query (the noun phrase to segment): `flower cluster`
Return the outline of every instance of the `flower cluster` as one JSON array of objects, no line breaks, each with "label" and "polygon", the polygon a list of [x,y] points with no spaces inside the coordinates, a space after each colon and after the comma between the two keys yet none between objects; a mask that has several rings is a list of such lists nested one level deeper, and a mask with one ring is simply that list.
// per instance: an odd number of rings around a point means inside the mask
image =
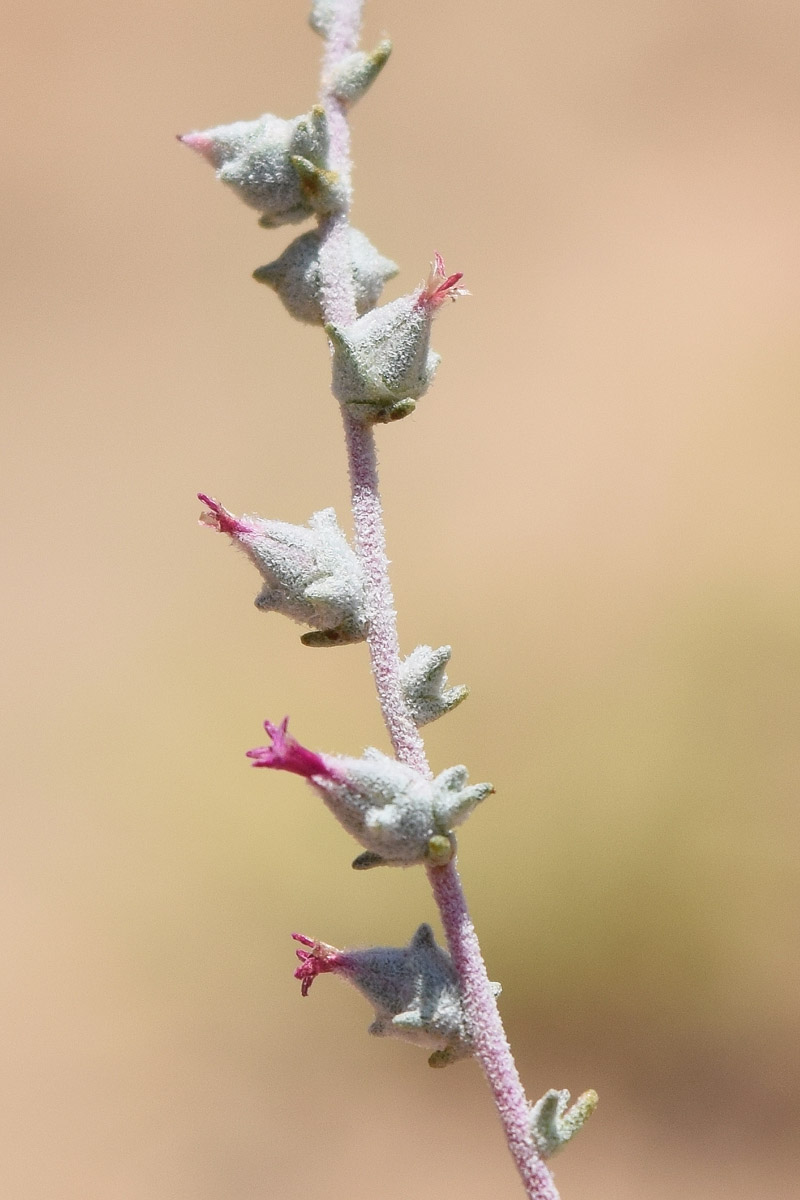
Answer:
[{"label": "flower cluster", "polygon": [[[315,978],[322,973],[337,973],[356,987],[375,1008],[375,1017],[368,1031],[375,1036],[394,1036],[433,1050],[428,1060],[431,1067],[442,1067],[471,1054],[473,1050],[472,1032],[465,1013],[459,980],[450,956],[437,945],[430,925],[421,924],[406,947],[372,947],[367,949],[344,951],[296,933],[292,936],[306,948],[296,951],[301,963],[294,974],[301,982],[302,995],[306,996]],[[492,984],[495,995],[500,992],[500,984]]]},{"label": "flower cluster", "polygon": [[427,283],[412,293],[366,313],[350,326],[344,327],[329,324],[324,327],[334,346],[333,391],[341,403],[359,409],[373,421],[386,423],[407,416],[431,384],[441,357],[429,348],[432,318],[445,301],[468,293],[458,286],[462,273],[447,274],[441,254],[436,253]]},{"label": "flower cluster", "polygon": [[[427,281],[413,292],[375,308],[385,283],[398,272],[394,262],[380,254],[363,233],[349,228],[350,269],[358,318],[350,325],[324,324],[334,351],[332,391],[339,402],[368,422],[387,423],[409,415],[432,383],[441,357],[429,348],[433,317],[446,300],[469,294],[459,285],[462,273],[448,273],[437,251]],[[259,118],[181,135],[178,140],[197,152],[215,168],[218,178],[261,214],[260,224],[269,228],[301,221],[315,214],[319,219],[346,207],[347,194],[335,171],[328,168],[329,134],[326,112],[319,104],[303,115],[288,121],[268,113]],[[319,256],[320,232],[314,230],[294,240],[279,258],[253,272],[256,279],[273,287],[292,316],[306,323],[323,324]],[[358,51],[339,65],[334,93],[351,102],[364,92],[389,57],[390,44],[384,41],[371,56]],[[311,22],[323,32],[331,15],[324,3]]]},{"label": "flower cluster", "polygon": [[288,121],[268,113],[252,121],[241,121],[179,136],[180,141],[198,153],[215,168],[218,178],[235,192],[244,203],[260,212],[260,224],[269,228],[303,221],[314,213],[327,214],[342,206],[343,196],[336,175],[326,168],[329,139],[326,113],[321,106],[315,106],[306,114]]},{"label": "flower cluster", "polygon": [[260,610],[281,612],[300,623],[314,627],[312,632],[302,636],[301,641],[308,646],[333,646],[365,640],[367,630],[363,578],[359,562],[339,526],[332,508],[314,514],[305,527],[253,516],[236,517],[210,496],[200,493],[198,497],[206,506],[200,522],[228,535],[256,566],[265,583],[254,603]]},{"label": "flower cluster", "polygon": [[454,765],[431,780],[418,771],[370,747],[360,759],[322,754],[308,750],[288,734],[288,717],[280,725],[264,722],[272,744],[248,751],[254,766],[292,772],[305,777],[342,825],[366,850],[352,862],[357,870],[383,865],[406,866],[424,862],[440,866],[451,859],[455,850],[454,830],[494,788],[488,783],[467,786],[467,768]]}]

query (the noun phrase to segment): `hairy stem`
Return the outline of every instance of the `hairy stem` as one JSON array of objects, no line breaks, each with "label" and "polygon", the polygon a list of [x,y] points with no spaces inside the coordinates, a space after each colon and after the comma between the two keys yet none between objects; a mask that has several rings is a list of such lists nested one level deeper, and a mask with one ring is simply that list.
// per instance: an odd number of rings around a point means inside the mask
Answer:
[{"label": "hairy stem", "polygon": [[467,1015],[474,1039],[475,1051],[491,1089],[504,1129],[508,1145],[529,1197],[539,1200],[559,1200],[551,1174],[543,1161],[535,1152],[531,1141],[528,1119],[529,1105],[508,1042],[494,996],[489,986],[487,972],[455,863],[445,866],[428,868],[428,875],[441,916],[451,956],[461,981]]},{"label": "hairy stem", "polygon": [[372,427],[343,412],[351,485],[351,500],[357,546],[366,581],[366,603],[369,632],[368,643],[377,693],[386,726],[397,758],[432,778],[421,735],[409,712],[400,684],[398,636],[393,596],[388,571],[382,508],[379,490],[375,441]]},{"label": "hairy stem", "polygon": [[[559,1200],[551,1174],[535,1150],[529,1132],[527,1099],[507,1040],[454,860],[445,867],[430,867],[428,873],[455,968],[459,975],[478,1060],[490,1085],[511,1153],[530,1200]],[[422,738],[411,716],[400,686],[400,665],[396,615],[389,576],[373,427],[343,408],[356,543],[365,576],[371,664],[383,716],[397,759],[432,777]],[[350,137],[345,107],[325,84],[336,67],[357,46],[363,0],[338,0],[335,19],[327,37],[323,63],[321,101],[327,112],[330,135],[329,163],[347,187],[348,207],[321,222],[320,266],[322,281],[322,305],[326,322],[347,326],[357,318],[349,257]]]}]

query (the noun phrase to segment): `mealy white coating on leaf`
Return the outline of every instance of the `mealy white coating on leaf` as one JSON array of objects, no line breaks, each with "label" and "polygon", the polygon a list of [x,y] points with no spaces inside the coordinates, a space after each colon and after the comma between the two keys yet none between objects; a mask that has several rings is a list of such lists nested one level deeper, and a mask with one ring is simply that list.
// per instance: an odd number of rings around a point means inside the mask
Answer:
[{"label": "mealy white coating on leaf", "polygon": [[[317,230],[312,230],[293,240],[279,258],[254,272],[254,277],[274,289],[291,315],[302,322],[320,324],[324,320],[321,305],[321,282],[319,256],[321,237]],[[381,255],[363,233],[351,227],[349,231],[350,258],[356,307],[359,314],[365,313],[377,303],[385,283],[397,274],[399,268],[395,263]]]},{"label": "mealy white coating on leaf", "polygon": [[330,90],[341,100],[347,103],[353,103],[365,93],[375,80],[390,56],[392,45],[388,39],[383,39],[373,52],[357,51],[344,58],[338,65],[329,83]]},{"label": "mealy white coating on leaf", "polygon": [[472,1054],[472,1041],[464,1010],[460,984],[450,956],[436,943],[431,926],[424,924],[417,929],[408,946],[401,948],[379,947],[347,952],[347,977],[375,1007],[376,1015],[368,1031],[375,1036],[394,1036],[436,1051],[446,1051],[447,1063]]},{"label": "mealy white coating on leaf", "polygon": [[542,1158],[548,1158],[562,1148],[582,1127],[597,1107],[598,1099],[596,1091],[590,1090],[580,1096],[569,1109],[570,1091],[551,1089],[531,1107],[530,1114],[531,1136]]},{"label": "mealy white coating on leaf", "polygon": [[[414,768],[369,748],[360,759],[333,757],[338,778],[313,777],[309,780],[320,793],[329,809],[347,831],[384,865],[406,866],[425,861],[429,856],[429,843],[432,838],[446,838],[494,788],[488,782],[467,787],[467,769],[462,766],[449,768],[431,781]],[[376,861],[365,865],[380,865]]]},{"label": "mealy white coating on leaf", "polygon": [[404,697],[414,720],[418,727],[437,719],[457,706],[468,694],[468,688],[464,685],[449,687],[445,668],[451,656],[451,646],[442,646],[435,650],[427,645],[419,645],[400,663],[400,678]]},{"label": "mealy white coating on leaf", "polygon": [[261,610],[281,612],[302,624],[313,626],[320,636],[305,635],[306,644],[321,645],[365,640],[367,627],[362,573],[358,559],[339,526],[333,508],[328,508],[312,515],[306,527],[250,516],[244,518],[252,531],[240,535],[235,539],[260,572],[265,584],[255,602]]},{"label": "mealy white coating on leaf", "polygon": [[334,346],[333,371],[333,391],[340,403],[364,407],[377,415],[402,401],[415,401],[423,395],[432,382],[440,357],[429,349],[431,313],[424,305],[418,303],[418,291],[372,310],[345,328],[329,325],[325,328]]},{"label": "mealy white coating on leaf", "polygon": [[209,143],[206,155],[216,168],[218,178],[234,190],[244,203],[262,213],[261,223],[270,227],[304,220],[317,209],[313,196],[303,184],[293,158],[303,160],[315,168],[324,168],[327,160],[328,144],[327,122],[323,108],[315,107],[310,113],[288,120],[267,113],[253,121],[241,121],[207,130],[201,136]]}]

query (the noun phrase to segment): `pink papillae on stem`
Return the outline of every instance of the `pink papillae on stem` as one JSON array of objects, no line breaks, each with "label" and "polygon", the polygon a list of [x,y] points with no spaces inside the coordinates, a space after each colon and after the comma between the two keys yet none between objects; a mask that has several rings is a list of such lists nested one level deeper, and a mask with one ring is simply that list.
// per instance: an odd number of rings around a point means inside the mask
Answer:
[{"label": "pink papillae on stem", "polygon": [[271,745],[248,750],[247,757],[253,759],[253,766],[282,770],[297,774],[309,779],[320,776],[334,782],[341,782],[344,778],[334,761],[304,747],[288,734],[288,715],[279,726],[265,720],[264,726],[272,741]]},{"label": "pink papillae on stem", "polygon": [[294,971],[294,978],[301,980],[301,993],[303,997],[307,995],[313,981],[319,974],[333,972],[343,968],[345,959],[343,952],[323,942],[313,940],[301,934],[293,933],[292,938],[310,949],[306,950],[297,950],[296,953],[301,965]]},{"label": "pink papillae on stem", "polygon": [[464,274],[459,272],[448,275],[442,256],[435,252],[430,274],[423,289],[417,299],[417,304],[434,313],[448,298],[454,301],[460,296],[469,295],[467,289],[456,287]]},{"label": "pink papillae on stem", "polygon": [[208,507],[200,516],[200,523],[232,536],[243,535],[255,532],[254,526],[231,513],[221,504],[211,497],[203,493],[198,493],[197,498]]}]

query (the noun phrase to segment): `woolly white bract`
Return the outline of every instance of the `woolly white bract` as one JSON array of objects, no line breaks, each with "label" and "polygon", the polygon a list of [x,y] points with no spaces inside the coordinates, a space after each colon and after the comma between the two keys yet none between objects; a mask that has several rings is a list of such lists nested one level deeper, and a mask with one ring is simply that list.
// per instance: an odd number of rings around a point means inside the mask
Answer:
[{"label": "woolly white bract", "polygon": [[180,140],[199,153],[215,167],[219,179],[233,190],[243,202],[261,213],[260,224],[270,227],[302,221],[315,212],[330,212],[337,204],[336,178],[326,167],[328,148],[327,120],[323,107],[316,106],[307,114],[287,120],[268,113],[252,121],[241,121],[182,136]]},{"label": "woolly white bract", "polygon": [[413,293],[368,312],[352,325],[343,328],[328,324],[324,327],[334,346],[333,391],[340,403],[359,407],[375,421],[388,422],[408,415],[431,384],[441,356],[430,350],[431,315],[418,302],[419,293]]},{"label": "woolly white bract", "polygon": [[[255,279],[273,288],[290,314],[298,320],[313,324],[322,324],[324,320],[321,305],[321,280],[319,256],[321,237],[318,231],[312,230],[295,239],[277,259],[253,272]],[[364,234],[354,228],[349,228],[350,262],[355,303],[359,314],[365,313],[377,303],[385,283],[396,275],[399,269],[395,263],[381,255]]]},{"label": "woolly white bract", "polygon": [[362,569],[331,507],[315,513],[305,527],[254,516],[236,517],[211,497],[201,494],[200,498],[208,507],[200,521],[228,535],[256,566],[265,583],[254,603],[260,610],[283,613],[299,623],[314,627],[313,631],[300,639],[309,646],[331,646],[365,640],[367,628]]},{"label": "woolly white bract", "polygon": [[321,754],[304,747],[288,733],[286,719],[280,726],[264,722],[273,744],[247,752],[255,766],[284,770],[305,776],[343,827],[366,849],[352,864],[358,870],[383,865],[406,866],[423,862],[441,866],[451,859],[455,851],[454,828],[461,824],[477,805],[495,789],[488,782],[467,786],[468,772],[464,766],[449,767],[432,780],[411,766],[398,761],[371,747],[359,758]]},{"label": "woolly white bract", "polygon": [[335,70],[331,78],[327,81],[331,91],[342,101],[349,104],[353,103],[365,93],[375,80],[390,56],[392,45],[388,39],[383,39],[372,53],[356,51],[345,58]]},{"label": "woolly white bract", "polygon": [[530,1116],[531,1136],[542,1158],[550,1157],[559,1150],[579,1132],[598,1105],[598,1094],[592,1089],[584,1093],[569,1108],[570,1094],[568,1090],[551,1089],[531,1107]]},{"label": "woolly white bract", "polygon": [[454,850],[453,831],[494,788],[488,782],[466,787],[468,772],[464,766],[451,767],[430,781],[417,771],[370,747],[360,759],[338,759],[346,776],[341,782],[316,778],[311,781],[339,821],[365,848],[367,853],[356,859],[353,865],[359,869],[382,865],[406,866],[429,860],[440,864],[450,859]]},{"label": "woolly white bract", "polygon": [[[375,1036],[393,1036],[433,1050],[428,1062],[434,1067],[441,1067],[473,1053],[473,1043],[458,977],[450,957],[436,942],[431,926],[422,923],[406,947],[372,947],[367,949],[338,951],[335,947],[295,934],[294,938],[311,949],[296,952],[302,963],[294,975],[302,981],[305,996],[317,974],[338,973],[356,987],[375,1008],[375,1017],[368,1031]],[[500,984],[491,984],[494,994],[500,993]]]},{"label": "woolly white bract", "polygon": [[333,376],[333,391],[340,403],[356,408],[373,422],[390,422],[408,415],[431,384],[441,357],[429,348],[431,324],[435,314],[445,301],[468,293],[458,286],[462,273],[447,274],[441,254],[435,253],[428,281],[414,292],[373,310],[345,328],[329,323],[324,326],[334,347]]},{"label": "woolly white bract", "polygon": [[416,725],[420,727],[440,717],[450,711],[465,699],[470,689],[463,685],[450,687],[445,669],[451,656],[451,646],[442,646],[435,650],[428,645],[419,645],[400,663],[400,678],[403,694]]}]

